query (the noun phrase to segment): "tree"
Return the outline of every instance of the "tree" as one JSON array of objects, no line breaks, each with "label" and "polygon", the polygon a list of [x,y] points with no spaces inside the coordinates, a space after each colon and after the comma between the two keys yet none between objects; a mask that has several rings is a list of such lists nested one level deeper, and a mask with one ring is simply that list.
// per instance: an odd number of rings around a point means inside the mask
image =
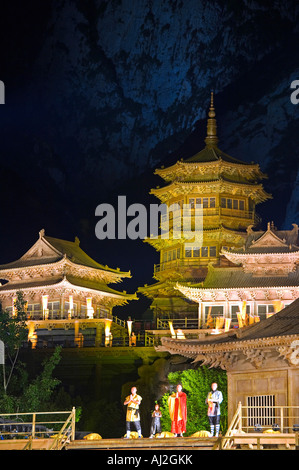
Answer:
[{"label": "tree", "polygon": [[[224,399],[221,405],[221,430],[223,434],[227,426],[227,377],[224,371],[216,369],[209,369],[203,366],[197,369],[191,369],[170,373],[168,376],[171,391],[175,390],[176,384],[181,383],[183,387],[183,391],[187,394],[187,428],[186,435],[190,435],[198,431],[205,430],[209,431],[209,425],[207,415],[207,406],[205,402],[208,393],[211,389],[211,383],[217,382],[218,389],[222,391]],[[160,408],[162,412],[161,424],[164,431],[170,431],[171,424],[168,407],[168,400],[169,394],[164,394],[160,401]]]},{"label": "tree", "polygon": [[[7,310],[3,310],[0,304],[0,340],[4,342],[5,351],[3,365],[3,385],[4,393],[6,393],[13,373],[15,369],[20,347],[27,338],[26,315],[25,306],[26,302],[21,291],[16,292],[16,299],[14,303],[14,313],[12,316]],[[9,361],[9,365],[7,368],[5,362],[5,357],[7,357]]]}]

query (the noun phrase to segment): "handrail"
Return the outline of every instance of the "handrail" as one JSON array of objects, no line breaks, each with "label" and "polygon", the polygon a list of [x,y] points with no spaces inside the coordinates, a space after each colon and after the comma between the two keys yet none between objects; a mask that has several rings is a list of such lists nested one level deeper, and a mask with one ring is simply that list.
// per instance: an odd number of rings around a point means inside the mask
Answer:
[{"label": "handrail", "polygon": [[[235,444],[236,440],[240,442],[244,441],[244,445],[248,444],[248,440],[252,446],[252,441],[256,441],[256,446],[257,450],[263,449],[262,444],[275,444],[275,441],[280,441],[285,440],[285,444],[288,448],[290,443],[294,445],[297,449],[299,442],[299,433],[297,432],[281,436],[281,434],[267,434],[261,433],[249,436],[245,434],[239,435],[231,435],[230,438],[231,443],[229,448],[231,449]],[[225,450],[225,444],[227,441],[227,436],[220,436],[214,446],[212,450]],[[263,441],[263,443],[260,442]]]},{"label": "handrail", "polygon": [[[244,435],[244,441],[246,438],[246,434],[245,430],[249,430],[256,427],[252,425],[252,420],[254,420],[256,416],[248,415],[247,410],[258,410],[256,421],[265,419],[269,420],[269,410],[272,410],[271,420],[266,424],[261,425],[261,428],[270,429],[278,420],[280,423],[280,431],[282,432],[289,431],[295,424],[299,424],[299,406],[297,405],[292,406],[284,405],[274,405],[269,407],[263,406],[253,406],[243,405],[239,402],[235,413],[227,430],[225,435],[214,445],[217,449],[219,445],[221,449],[229,448],[232,446],[237,433],[240,438]],[[259,433],[257,431],[255,437],[260,439],[261,437],[265,438],[268,436],[264,433],[261,433],[259,438]],[[243,423],[244,419],[248,421],[245,426]],[[296,443],[298,439],[297,432],[296,433]],[[259,424],[257,421],[255,425]],[[270,437],[274,436],[272,433]]]},{"label": "handrail", "polygon": [[188,329],[199,329],[199,323],[198,318],[190,318],[186,316],[187,317],[181,318],[173,318],[170,320],[158,318],[157,319],[157,329],[160,330],[166,329],[167,331],[169,328],[169,320],[173,323],[174,328]]},{"label": "handrail", "polygon": [[126,321],[121,319],[116,316],[112,315],[112,321],[118,325],[123,327],[126,328]]},{"label": "handrail", "polygon": [[[37,434],[46,434],[50,436],[57,432],[57,436],[54,437],[50,447],[50,449],[61,450],[65,445],[68,442],[75,439],[75,407],[73,407],[71,411],[43,412],[12,413],[2,414],[0,416],[4,421],[0,423],[0,432],[2,427],[17,427],[1,433],[2,437],[14,435],[23,436],[28,439],[23,449],[24,450],[31,450],[34,439],[38,439]],[[55,420],[43,421],[38,421],[38,418],[42,415],[67,415],[66,420],[60,421]],[[38,430],[38,426],[47,425],[59,424],[59,430],[55,431],[46,427],[42,430]],[[30,422],[20,421],[16,420],[27,416],[32,416],[32,420]],[[29,429],[19,432],[17,429],[18,426],[26,427],[27,424]],[[14,421],[11,420],[12,417],[16,417]]]},{"label": "handrail", "polygon": [[49,450],[61,450],[69,440],[74,440],[75,436],[75,408],[73,408],[71,413],[68,417],[58,434],[55,438],[53,443],[50,447]]}]

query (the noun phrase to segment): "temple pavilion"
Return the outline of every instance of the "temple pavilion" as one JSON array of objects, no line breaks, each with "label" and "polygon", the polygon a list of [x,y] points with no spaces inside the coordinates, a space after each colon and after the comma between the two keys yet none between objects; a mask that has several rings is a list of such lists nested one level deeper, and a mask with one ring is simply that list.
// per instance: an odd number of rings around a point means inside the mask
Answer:
[{"label": "temple pavilion", "polygon": [[[179,214],[172,212],[168,214],[170,236],[166,238],[160,235],[154,238],[148,237],[145,241],[152,245],[160,254],[160,263],[154,266],[154,278],[156,282],[139,288],[139,292],[152,300],[151,308],[158,316],[166,318],[191,317],[197,318],[197,309],[194,303],[189,301],[190,297],[182,294],[181,290],[176,288],[176,283],[197,282],[205,280],[210,265],[220,266],[225,262],[229,265],[229,260],[221,255],[222,251],[243,247],[247,226],[256,227],[261,220],[256,212],[256,206],[272,197],[264,190],[261,180],[265,177],[258,164],[244,162],[230,156],[219,149],[218,144],[216,118],[212,92],[207,125],[207,132],[204,148],[190,158],[178,161],[169,167],[157,169],[155,173],[164,180],[166,184],[151,190],[151,193],[169,208],[176,204],[179,209]],[[201,240],[198,244],[185,236],[177,237],[173,236],[177,216],[181,216],[184,207],[188,207],[187,215],[190,219],[190,232],[197,230],[195,220],[197,208],[201,208],[202,217]]]},{"label": "temple pavilion", "polygon": [[268,222],[266,231],[254,231],[250,225],[247,230],[247,235],[241,248],[222,249],[222,256],[231,264],[227,266],[217,266],[209,265],[206,278],[198,284],[185,284],[181,282],[177,282],[177,289],[189,299],[198,304],[198,310],[199,326],[204,327],[210,322],[208,326],[222,330],[227,322],[228,327],[235,325],[242,326],[262,320],[272,315],[299,298],[299,258],[298,227],[295,223],[292,230],[277,230],[273,223]]},{"label": "temple pavilion", "polygon": [[22,292],[26,301],[27,319],[30,340],[35,347],[37,340],[43,341],[44,345],[48,345],[54,334],[56,342],[60,338],[68,338],[70,343],[74,343],[78,346],[83,346],[85,337],[95,337],[95,344],[101,344],[102,339],[109,340],[111,332],[115,326],[113,322],[113,307],[123,305],[129,301],[136,299],[136,294],[129,294],[112,289],[108,284],[119,283],[123,279],[131,276],[130,272],[124,272],[104,266],[95,261],[82,250],[77,236],[73,242],[46,236],[45,231],[41,229],[38,239],[28,251],[19,259],[8,264],[0,265],[0,301],[3,308],[9,310],[14,316],[16,295],[18,291]]}]

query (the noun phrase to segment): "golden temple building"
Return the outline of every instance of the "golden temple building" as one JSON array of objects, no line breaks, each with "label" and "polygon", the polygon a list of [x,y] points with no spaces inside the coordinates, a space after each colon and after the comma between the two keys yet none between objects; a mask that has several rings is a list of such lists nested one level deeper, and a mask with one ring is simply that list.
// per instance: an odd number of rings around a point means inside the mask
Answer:
[{"label": "golden temple building", "polygon": [[83,346],[87,338],[92,338],[93,344],[100,345],[103,339],[108,342],[112,329],[120,327],[113,322],[113,307],[126,304],[130,300],[137,299],[136,294],[129,294],[112,289],[108,284],[121,282],[123,278],[131,277],[130,272],[124,272],[104,266],[95,261],[82,250],[78,238],[73,242],[46,236],[43,229],[39,233],[39,238],[29,250],[19,259],[8,264],[0,265],[0,300],[3,309],[7,309],[14,315],[17,292],[22,292],[26,302],[27,322],[29,333],[29,338],[34,348],[39,340],[45,346],[49,346],[54,337],[56,344],[60,337],[63,343],[67,337],[70,345]]},{"label": "golden temple building", "polygon": [[164,318],[192,317],[197,318],[197,306],[182,294],[176,287],[177,282],[181,283],[203,281],[207,274],[209,265],[218,266],[231,264],[227,259],[221,255],[222,250],[228,250],[232,247],[243,247],[247,227],[256,225],[261,221],[256,212],[256,205],[272,197],[264,190],[261,180],[265,177],[258,164],[244,162],[230,156],[219,149],[218,144],[216,118],[212,92],[207,125],[207,133],[203,149],[190,158],[178,161],[167,168],[162,167],[154,172],[167,183],[162,187],[152,188],[151,193],[170,209],[176,203],[181,217],[183,208],[189,208],[183,214],[190,218],[191,235],[196,233],[197,228],[195,219],[197,208],[201,209],[202,219],[201,239],[198,244],[190,241],[186,236],[173,237],[177,214],[169,212],[169,237],[159,236],[155,238],[148,237],[145,241],[151,244],[160,254],[160,263],[154,266],[154,278],[156,283],[138,288],[140,292],[152,300],[151,308],[156,316]]},{"label": "golden temple building", "polygon": [[[218,329],[225,329],[225,323],[229,326],[244,326],[268,318],[299,298],[299,260],[298,227],[295,223],[292,230],[277,230],[273,223],[267,223],[267,231],[255,231],[248,227],[247,236],[242,247],[222,250],[223,256],[232,264],[226,267],[209,265],[207,275],[204,281],[199,284],[189,284],[177,283],[177,289],[189,299],[198,304],[199,325],[203,328],[210,322],[210,327]],[[220,327],[216,328],[218,323]]]}]

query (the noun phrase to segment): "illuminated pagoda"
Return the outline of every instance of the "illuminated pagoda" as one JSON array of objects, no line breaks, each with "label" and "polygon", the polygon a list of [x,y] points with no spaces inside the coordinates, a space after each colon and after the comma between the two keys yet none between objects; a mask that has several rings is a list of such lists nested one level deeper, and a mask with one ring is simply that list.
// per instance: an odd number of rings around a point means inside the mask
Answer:
[{"label": "illuminated pagoda", "polygon": [[177,214],[170,211],[168,215],[170,236],[166,238],[161,236],[147,238],[145,241],[152,245],[160,254],[160,263],[154,266],[154,279],[158,282],[138,288],[140,292],[152,300],[151,309],[159,316],[166,318],[197,317],[197,307],[175,288],[177,282],[198,282],[204,280],[208,272],[208,265],[220,266],[222,262],[221,250],[243,246],[247,226],[256,226],[260,220],[256,212],[256,205],[265,201],[271,197],[264,189],[260,181],[265,177],[258,164],[244,162],[230,156],[219,149],[214,105],[212,92],[207,125],[207,134],[204,148],[189,159],[180,160],[167,168],[163,167],[155,171],[167,184],[162,187],[158,187],[150,192],[169,208],[176,203],[179,207],[179,216],[182,216],[182,208],[188,206],[191,233],[196,230],[195,217],[197,207],[202,207],[202,243],[197,244],[183,237],[173,237]]},{"label": "illuminated pagoda", "polygon": [[88,256],[80,247],[78,238],[73,242],[46,236],[42,229],[39,233],[39,238],[29,250],[18,260],[4,265],[0,265],[0,278],[2,282],[0,289],[0,301],[3,308],[9,310],[14,316],[16,295],[18,291],[22,292],[26,301],[27,321],[29,332],[28,336],[34,348],[38,340],[42,341],[44,345],[49,345],[51,337],[55,336],[55,341],[59,341],[59,337],[66,338],[73,344],[83,347],[85,336],[94,336],[96,345],[100,345],[103,337],[107,340],[114,326],[112,311],[113,307],[125,304],[129,301],[136,299],[136,294],[132,295],[112,289],[108,284],[121,282],[123,278],[131,277],[130,272],[124,272],[101,265]]},{"label": "illuminated pagoda", "polygon": [[205,328],[210,318],[212,327],[216,328],[217,322],[221,329],[225,327],[225,322],[242,326],[246,324],[255,322],[270,316],[299,298],[299,260],[298,227],[295,223],[292,230],[277,230],[273,223],[268,223],[266,231],[253,231],[251,226],[247,228],[247,236],[242,247],[221,250],[223,255],[232,265],[226,267],[209,265],[207,275],[204,281],[196,285],[177,284],[177,289],[189,299],[198,303],[199,324]]}]

